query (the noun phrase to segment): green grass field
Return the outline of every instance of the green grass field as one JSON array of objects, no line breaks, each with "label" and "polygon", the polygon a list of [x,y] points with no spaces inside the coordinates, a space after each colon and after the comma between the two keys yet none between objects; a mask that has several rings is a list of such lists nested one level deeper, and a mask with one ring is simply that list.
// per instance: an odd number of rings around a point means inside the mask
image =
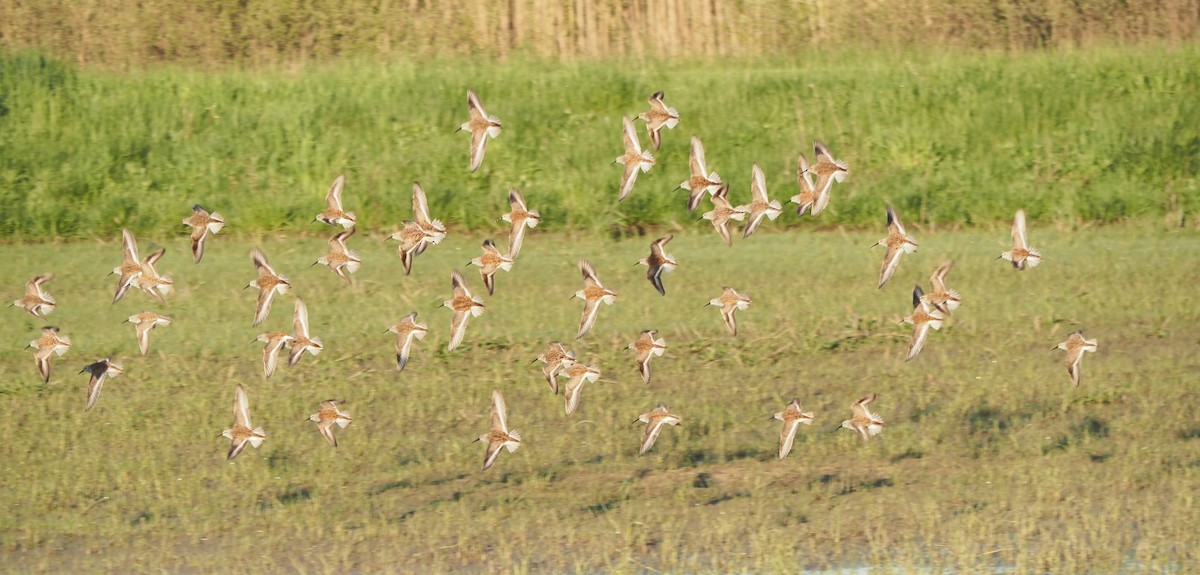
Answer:
[{"label": "green grass field", "polygon": [[[748,196],[751,165],[762,164],[772,195],[785,200],[795,193],[796,154],[812,154],[812,140],[823,139],[852,170],[820,225],[876,226],[882,199],[897,205],[910,221],[949,226],[993,225],[1010,219],[1015,205],[1023,206],[1035,222],[1083,223],[1162,218],[1194,226],[1199,213],[1200,101],[1187,95],[1200,92],[1200,52],[1189,44],[1013,54],[854,51],[811,52],[786,60],[548,62],[516,59],[507,61],[405,60],[205,72],[166,66],[128,74],[82,69],[30,54],[0,54],[0,223],[3,237],[22,239],[114,237],[124,226],[141,233],[170,234],[194,202],[226,215],[234,231],[305,231],[313,206],[338,174],[347,174],[346,205],[361,214],[363,228],[387,231],[408,216],[411,181],[424,184],[434,211],[456,229],[487,230],[512,186],[542,210],[548,228],[614,233],[691,221],[672,189],[688,177],[688,141],[695,134],[705,142],[709,167],[731,183],[735,202]],[[656,168],[641,176],[631,197],[617,204],[622,115],[636,116],[657,89],[683,116],[678,128],[665,132]],[[465,92],[472,87],[505,126],[476,175],[466,171],[469,137],[455,131],[467,118]]]},{"label": "green grass field", "polygon": [[[456,232],[418,258],[409,277],[382,234],[361,233],[350,240],[366,261],[351,287],[312,262],[326,250],[323,236],[218,234],[200,266],[192,264],[184,233],[142,236],[141,251],[168,248],[158,268],[175,279],[178,290],[164,308],[137,291],[110,305],[121,248],[113,240],[0,245],[6,295],[14,299],[27,278],[52,270],[59,307],[49,319],[74,341],[44,386],[24,345],[44,323],[12,308],[0,324],[3,488],[0,492],[0,537],[6,569],[21,571],[238,572],[735,573],[864,568],[873,572],[1188,573],[1200,566],[1198,483],[1200,426],[1193,409],[1200,324],[1190,289],[1197,278],[1200,235],[1147,222],[1095,227],[1031,225],[1031,241],[1046,257],[1040,267],[1019,273],[997,258],[1009,236],[1003,225],[951,231],[910,224],[921,245],[883,289],[874,289],[883,249],[867,249],[882,234],[881,199],[875,229],[865,232],[820,231],[790,214],[727,249],[704,221],[683,224],[669,247],[680,263],[660,297],[635,265],[654,236],[614,239],[596,233],[532,232],[512,272],[498,274],[496,296],[488,297],[469,261],[485,236],[503,241],[506,231],[482,213],[478,232]],[[947,257],[958,262],[949,279],[965,302],[913,362],[903,362],[911,288]],[[257,333],[288,329],[295,296],[306,300],[325,352],[263,380]],[[569,418],[531,360],[555,338],[603,371],[603,381],[586,386],[579,411]],[[450,313],[438,307],[450,294],[450,270],[461,269],[488,306],[457,351],[445,353]],[[242,287],[255,276],[247,252],[259,245],[294,284],[262,326],[251,327],[255,295]],[[483,446],[471,440],[487,430],[489,394],[501,389],[525,445],[482,473]],[[572,341],[579,319],[577,259],[592,259],[606,285],[621,294],[584,339]],[[225,462],[234,386],[246,385],[254,419],[269,435],[263,446]],[[402,374],[396,374],[388,325],[414,309],[432,329]],[[794,396],[817,415],[786,461],[776,458],[779,424],[769,418]],[[636,455],[643,427],[629,422],[661,401],[685,419],[642,458]],[[305,418],[329,397],[344,398],[354,421],[332,449]],[[1099,340],[1099,352],[1085,357],[1082,386],[1073,389],[1055,345],[1076,328]],[[848,431],[831,432],[868,390],[888,427],[866,444]],[[628,345],[646,328],[657,328],[669,347],[647,387],[638,377]],[[702,307],[724,284],[748,293],[755,303],[740,314],[740,337],[729,337],[716,309]],[[126,368],[85,414],[86,363],[108,355]],[[155,330],[149,356],[140,357],[126,316],[144,309],[165,311],[176,324]],[[316,197],[304,199],[300,218],[321,209]],[[645,199],[668,194],[649,186],[634,192]],[[504,134],[488,159],[503,159]]]}]

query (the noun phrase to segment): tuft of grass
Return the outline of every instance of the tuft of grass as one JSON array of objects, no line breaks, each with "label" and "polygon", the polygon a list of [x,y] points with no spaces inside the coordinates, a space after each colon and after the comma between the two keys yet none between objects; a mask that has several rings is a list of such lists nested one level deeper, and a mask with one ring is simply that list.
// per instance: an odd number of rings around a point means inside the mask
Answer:
[{"label": "tuft of grass", "polygon": [[[907,221],[947,227],[995,226],[1023,207],[1033,221],[1072,225],[1158,218],[1173,227],[1195,224],[1199,212],[1200,104],[1184,95],[1200,91],[1200,52],[1191,44],[1176,48],[1132,47],[1049,53],[986,54],[845,52],[812,59],[788,58],[768,65],[744,60],[555,63],[520,58],[497,63],[457,60],[365,62],[205,72],[169,66],[124,74],[75,67],[40,55],[0,51],[0,202],[0,233],[11,239],[113,237],[125,226],[141,233],[173,233],[194,202],[227,216],[230,232],[257,233],[305,230],[336,175],[346,174],[345,202],[366,229],[389,232],[411,216],[409,191],[414,180],[426,187],[432,213],[460,231],[498,232],[508,188],[520,188],[547,228],[621,236],[692,222],[677,184],[688,177],[688,140],[693,134],[704,140],[709,166],[731,184],[734,203],[747,202],[751,165],[758,162],[766,173],[770,195],[784,202],[797,192],[794,162],[820,138],[851,166],[848,181],[835,186],[830,209],[814,222],[820,226],[879,226],[884,200],[896,205]],[[611,162],[622,152],[621,119],[647,109],[645,98],[659,89],[683,116],[679,127],[664,133],[655,168],[640,177],[629,199],[615,203],[621,168]],[[468,136],[454,132],[466,118],[465,92],[472,87],[505,126],[476,174],[467,172]],[[786,212],[783,225],[810,225]]]},{"label": "tuft of grass", "polygon": [[[192,264],[185,234],[140,236],[142,250],[168,248],[158,266],[178,287],[163,307],[137,291],[110,305],[120,246],[113,241],[0,246],[9,297],[19,297],[22,280],[50,270],[59,306],[50,317],[75,344],[42,385],[25,344],[44,323],[11,308],[0,326],[0,436],[7,481],[0,495],[0,549],[9,569],[46,571],[209,572],[240,564],[245,571],[622,572],[766,572],[800,568],[952,572],[1189,572],[1200,566],[1194,486],[1200,477],[1195,420],[1190,411],[1200,325],[1189,289],[1199,252],[1196,231],[1127,224],[1063,231],[1032,224],[1029,237],[1046,257],[1040,267],[1020,273],[995,258],[1008,241],[1006,229],[942,231],[911,225],[921,243],[882,290],[874,287],[882,250],[867,250],[878,232],[763,231],[727,249],[702,221],[677,232],[671,251],[681,263],[660,297],[634,262],[649,250],[649,239],[532,231],[513,270],[497,276],[497,290],[457,351],[447,354],[449,273],[477,254],[482,234],[456,231],[418,257],[409,277],[381,234],[361,232],[349,241],[365,262],[351,287],[312,262],[327,249],[323,239],[293,234],[212,238],[202,264]],[[904,362],[911,289],[948,256],[958,261],[948,280],[965,301],[915,360]],[[567,341],[582,361],[601,368],[603,381],[586,386],[578,412],[568,418],[531,361],[550,340]],[[292,300],[302,296],[326,350],[263,380],[257,333],[289,329]],[[255,295],[242,287],[255,275],[247,252],[259,246],[294,284],[262,326],[251,327]],[[491,389],[501,389],[525,445],[480,473]],[[606,286],[621,294],[583,340],[572,340],[580,316],[578,258],[591,259]],[[253,421],[268,432],[264,445],[225,462],[233,389],[240,382],[248,391]],[[886,431],[868,443],[835,428],[863,392],[876,391]],[[396,374],[389,324],[415,309],[431,329],[403,373]],[[768,419],[794,396],[816,414],[814,426],[801,429],[789,459],[777,460],[778,422]],[[1068,332],[1082,328],[1101,348],[1085,358],[1083,384],[1072,387],[1060,354],[1049,350]],[[331,449],[306,417],[330,396],[345,399],[354,420]],[[683,417],[644,457],[636,455],[643,428],[631,420],[661,401]],[[626,345],[651,327],[669,344],[648,385],[642,383]],[[717,311],[702,304],[731,284],[755,300],[739,317],[740,337],[729,337]],[[86,414],[84,364],[107,355],[126,368]],[[150,353],[142,358],[125,317],[143,309],[162,310],[176,323],[155,329]],[[470,286],[482,293],[475,271],[465,270]],[[855,333],[854,345],[828,345]]]}]

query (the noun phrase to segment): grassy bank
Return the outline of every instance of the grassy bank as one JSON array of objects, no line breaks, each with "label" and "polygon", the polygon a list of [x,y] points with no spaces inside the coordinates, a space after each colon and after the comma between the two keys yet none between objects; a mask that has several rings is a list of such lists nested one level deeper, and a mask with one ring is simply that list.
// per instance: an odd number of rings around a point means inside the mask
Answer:
[{"label": "grassy bank", "polygon": [[[688,176],[688,138],[695,133],[705,141],[709,166],[733,184],[734,201],[746,201],[751,163],[763,165],[772,195],[784,200],[796,193],[795,156],[822,138],[852,167],[849,181],[835,188],[832,207],[819,224],[879,225],[884,200],[899,206],[910,220],[957,226],[1000,222],[1023,206],[1034,221],[1112,221],[1141,217],[1164,218],[1173,225],[1193,222],[1199,210],[1200,104],[1184,95],[1200,91],[1200,55],[1193,46],[1180,49],[1131,48],[1055,54],[983,55],[920,55],[846,54],[768,64],[743,61],[548,64],[541,62],[348,63],[289,70],[207,73],[169,68],[130,75],[81,70],[36,56],[9,54],[0,59],[0,202],[0,232],[12,238],[114,236],[124,226],[142,233],[174,230],[196,201],[229,217],[230,231],[307,230],[333,177],[347,174],[346,201],[365,227],[387,230],[409,216],[411,181],[423,182],[436,216],[459,228],[486,229],[503,209],[507,188],[517,186],[545,217],[545,227],[603,230],[690,220],[674,187]],[[656,168],[641,177],[631,198],[617,205],[621,118],[646,109],[645,97],[660,88],[684,118],[677,129],[665,133]],[[478,174],[467,173],[468,136],[454,132],[466,117],[465,91],[473,87],[505,125]]]},{"label": "grassy bank", "polygon": [[[29,351],[19,351],[43,323],[12,309],[0,324],[1,444],[7,479],[0,495],[0,546],[8,569],[155,572],[279,571],[581,573],[779,572],[807,568],[867,566],[871,572],[986,572],[999,566],[1015,574],[1189,572],[1199,567],[1197,421],[1191,412],[1200,324],[1191,296],[1199,245],[1194,229],[1163,233],[1157,226],[1124,224],[1063,233],[1035,223],[1030,239],[1047,258],[1040,267],[1020,273],[995,258],[1008,242],[1006,230],[939,231],[912,226],[922,244],[881,291],[874,288],[881,252],[867,249],[879,232],[763,234],[728,249],[701,224],[669,245],[682,267],[666,278],[667,298],[657,295],[633,262],[646,254],[648,241],[532,233],[513,272],[500,274],[484,315],[471,321],[463,347],[447,355],[449,271],[475,256],[483,235],[457,232],[419,256],[409,277],[380,235],[363,233],[350,240],[366,263],[349,288],[323,267],[307,267],[326,249],[323,239],[265,236],[253,242],[217,235],[201,265],[191,264],[184,235],[143,240],[142,249],[168,248],[158,268],[174,277],[179,290],[163,309],[139,292],[109,305],[120,248],[112,242],[0,247],[9,298],[27,277],[51,270],[59,275],[48,287],[61,303],[51,318],[75,343],[42,386]],[[314,333],[325,339],[325,352],[263,380],[255,334],[288,327],[293,295],[282,296],[264,326],[250,327],[255,297],[241,287],[254,276],[247,252],[260,245],[309,305]],[[581,285],[575,261],[592,258],[606,285],[621,294],[584,339],[570,344],[581,359],[601,368],[605,381],[588,385],[579,412],[568,418],[531,361],[549,340],[572,341],[581,305],[567,298]],[[903,362],[910,290],[948,256],[958,261],[949,278],[965,302],[914,361]],[[525,446],[480,473],[483,447],[471,441],[486,430],[490,390],[502,389]],[[266,444],[225,463],[233,387],[246,385],[255,422],[268,432]],[[415,309],[431,329],[404,373],[396,375],[387,325]],[[794,396],[817,415],[787,460],[776,460],[778,424],[768,418]],[[866,445],[848,431],[830,432],[866,391],[876,391],[886,431]],[[345,398],[355,419],[334,451],[304,418],[328,397]],[[661,400],[685,418],[645,456],[636,455],[642,428],[629,422]],[[1085,358],[1083,385],[1073,388],[1054,345],[1075,328],[1100,341],[1100,351]],[[641,383],[625,345],[652,326],[669,344],[649,386]],[[741,336],[729,337],[716,310],[701,305],[730,284],[754,297],[752,308],[739,313]],[[109,355],[128,370],[108,383],[94,410],[84,413],[85,363]],[[126,315],[160,308],[177,322],[155,331],[150,355],[140,358]]]}]

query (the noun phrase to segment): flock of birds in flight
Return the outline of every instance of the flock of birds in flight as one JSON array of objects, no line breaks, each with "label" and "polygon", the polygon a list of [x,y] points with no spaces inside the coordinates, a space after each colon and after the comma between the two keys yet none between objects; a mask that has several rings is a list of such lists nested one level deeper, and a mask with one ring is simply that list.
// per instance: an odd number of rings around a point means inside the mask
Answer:
[{"label": "flock of birds in flight", "polygon": [[[753,164],[750,204],[735,206],[728,200],[729,184],[707,168],[702,141],[693,135],[690,145],[690,177],[675,188],[689,191],[688,210],[695,211],[707,195],[713,208],[703,214],[726,244],[732,244],[730,221],[745,221],[742,237],[750,236],[765,219],[774,221],[782,212],[780,201],[769,199],[763,169]],[[933,271],[928,294],[916,285],[912,295],[912,313],[903,319],[913,327],[905,361],[918,356],[932,330],[937,330],[963,300],[945,281],[954,261],[948,261]],[[848,164],[834,158],[826,144],[814,142],[815,163],[810,165],[802,153],[797,158],[797,215],[817,216],[828,206],[832,185],[848,177]],[[326,194],[326,208],[313,219],[340,229],[329,240],[329,251],[312,264],[326,266],[347,283],[363,262],[346,243],[356,233],[356,215],[343,209],[344,176],[337,177]],[[489,239],[482,243],[483,254],[473,260],[489,295],[494,294],[496,272],[510,270],[521,249],[526,231],[541,222],[539,212],[528,208],[519,190],[509,190],[510,211],[501,218],[512,226],[505,253]],[[166,248],[140,258],[133,233],[122,231],[123,262],[111,272],[119,277],[113,304],[135,286],[161,304],[173,288],[173,281],[154,267]],[[323,350],[323,340],[310,334],[307,305],[297,296],[293,309],[293,332],[270,331],[262,334],[264,378],[273,376],[281,350],[288,348],[288,365],[296,365],[306,352],[315,356]],[[597,381],[602,372],[581,362],[560,342],[551,342],[536,360],[545,364],[542,370],[550,389],[558,395],[560,377],[565,377],[564,396],[568,416],[577,409],[584,384]],[[411,273],[414,258],[447,236],[445,225],[431,217],[424,189],[413,183],[413,217],[388,238],[399,242],[399,252],[405,275]],[[257,248],[249,253],[258,275],[245,287],[258,289],[253,326],[266,320],[276,295],[287,293],[293,284],[271,266],[266,255]],[[472,173],[482,165],[488,140],[501,134],[502,121],[486,112],[476,92],[467,91],[470,120],[459,127],[471,135],[469,168]],[[442,303],[452,311],[449,352],[462,343],[470,318],[483,314],[485,302],[471,293],[461,272],[451,273],[452,297]],[[579,261],[584,287],[573,295],[584,303],[576,339],[583,338],[595,324],[602,304],[613,304],[619,295],[604,286],[590,261]],[[492,391],[491,429],[477,439],[486,445],[483,469],[491,467],[502,450],[514,451],[522,444],[519,432],[508,428],[506,404],[499,390]],[[886,248],[878,280],[880,289],[895,272],[903,255],[915,251],[918,243],[906,230],[894,207],[886,207],[888,234],[876,243]],[[645,173],[656,164],[650,152],[642,149],[631,118],[622,118],[625,152],[614,161],[624,165],[618,202],[631,193],[639,172]],[[240,383],[235,388],[234,425],[221,434],[232,441],[226,458],[233,459],[249,445],[257,448],[266,438],[265,432],[251,423],[247,394]],[[65,355],[72,342],[56,326],[45,326],[39,338],[30,342],[42,381],[49,382],[51,357]],[[196,205],[183,223],[190,227],[194,263],[201,263],[207,239],[226,224],[221,215]],[[1000,255],[1018,271],[1036,267],[1042,256],[1028,244],[1024,210],[1016,211],[1011,232],[1012,248]],[[680,120],[677,111],[665,104],[662,91],[649,97],[650,109],[637,117],[644,121],[654,150],[661,146],[661,130],[674,128]],[[397,336],[395,355],[398,372],[408,364],[414,339],[422,339],[429,330],[413,311],[387,330]],[[44,285],[55,276],[46,273],[27,281],[25,295],[11,304],[42,320],[57,304]],[[664,296],[663,276],[679,265],[666,249],[672,235],[654,240],[648,256],[640,260],[654,289]],[[851,405],[851,417],[840,424],[866,440],[882,431],[885,422],[869,408],[876,393],[868,393]],[[787,458],[800,424],[812,425],[813,413],[804,411],[796,398],[773,417],[781,422],[779,458]],[[650,328],[629,345],[644,383],[651,382],[650,360],[663,355],[667,344]],[[638,454],[649,451],[666,425],[678,425],[683,419],[661,403],[635,420],[646,424]],[[333,429],[351,424],[351,416],[339,408],[343,400],[329,399],[309,418],[332,446],[338,446]],[[1066,350],[1066,365],[1073,384],[1079,386],[1083,354],[1097,350],[1097,343],[1076,330],[1054,349]],[[717,307],[730,334],[737,335],[736,311],[748,309],[753,299],[733,287],[726,287],[708,304]],[[89,373],[86,410],[93,408],[106,379],[120,375],[125,370],[107,357],[86,365],[80,373]],[[147,311],[130,316],[142,356],[148,352],[152,329],[173,323],[169,316]]]}]

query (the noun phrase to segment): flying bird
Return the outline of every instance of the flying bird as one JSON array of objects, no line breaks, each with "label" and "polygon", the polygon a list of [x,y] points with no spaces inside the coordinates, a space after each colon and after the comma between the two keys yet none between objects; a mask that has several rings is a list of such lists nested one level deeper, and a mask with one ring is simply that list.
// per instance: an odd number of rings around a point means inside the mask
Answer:
[{"label": "flying bird", "polygon": [[434,242],[436,234],[423,228],[420,224],[414,221],[404,220],[402,229],[390,235],[388,239],[399,241],[399,253],[405,274],[410,275],[413,259],[422,252],[427,245]]},{"label": "flying bird", "polygon": [[920,286],[915,286],[912,296],[913,310],[911,314],[904,318],[904,322],[913,325],[913,333],[909,341],[907,354],[905,360],[908,361],[914,358],[922,350],[931,328],[937,330],[942,327],[945,317],[942,312],[934,308],[928,303]]},{"label": "flying bird", "polygon": [[721,179],[716,172],[708,172],[705,160],[704,150],[701,140],[694,135],[691,139],[690,156],[690,168],[691,176],[678,187],[689,191],[688,209],[691,213],[698,207],[705,192],[714,195],[720,190],[722,183]]},{"label": "flying bird", "polygon": [[494,291],[494,276],[498,270],[510,271],[514,262],[511,256],[501,254],[491,239],[487,239],[482,243],[483,254],[471,260],[470,264],[480,267],[479,273],[490,296]]},{"label": "flying bird", "polygon": [[661,137],[660,133],[663,128],[672,129],[678,124],[680,118],[676,109],[668,106],[663,102],[664,94],[661,90],[651,95],[648,101],[651,109],[638,115],[638,119],[645,121],[650,140],[654,149],[659,150],[661,143]]},{"label": "flying bird", "polygon": [[413,216],[414,220],[424,233],[424,237],[416,249],[416,255],[421,254],[429,244],[436,245],[448,234],[444,225],[440,220],[431,218],[425,191],[417,181],[413,183]]},{"label": "flying bird", "polygon": [[522,195],[516,188],[509,189],[509,196],[510,212],[502,216],[502,220],[511,223],[511,228],[508,245],[508,257],[515,259],[522,246],[526,229],[536,227],[541,220],[540,214],[535,210],[529,210]]},{"label": "flying bird", "polygon": [[657,338],[657,329],[643,330],[636,341],[630,344],[627,348],[635,351],[637,367],[644,383],[649,383],[651,378],[650,361],[655,357],[661,357],[666,349],[665,339]]},{"label": "flying bird", "polygon": [[713,209],[703,214],[702,219],[710,220],[715,229],[728,246],[733,244],[729,228],[729,220],[743,221],[747,213],[744,206],[733,207],[729,202],[727,196],[729,188],[728,184],[721,184],[720,190],[712,195]]},{"label": "flying bird", "polygon": [[44,320],[46,315],[54,310],[56,306],[55,298],[44,289],[43,285],[54,278],[54,274],[48,273],[36,276],[28,281],[25,286],[25,295],[21,298],[13,301],[10,307],[20,307],[33,316]]},{"label": "flying bird", "polygon": [[235,391],[234,412],[235,421],[233,427],[223,431],[222,436],[231,440],[231,446],[226,459],[231,460],[243,451],[248,443],[256,448],[266,439],[265,433],[261,427],[253,427],[250,417],[247,397],[244,389],[241,384],[238,384]]},{"label": "flying bird", "polygon": [[397,335],[396,351],[397,371],[403,371],[409,359],[412,344],[414,339],[423,339],[428,331],[427,325],[416,322],[417,311],[413,311],[395,324],[389,327],[387,331]]},{"label": "flying bird", "polygon": [[828,205],[831,187],[834,182],[842,183],[848,175],[848,167],[845,162],[834,158],[826,145],[820,141],[815,141],[814,148],[816,163],[807,169],[817,175],[817,199],[812,211],[814,216],[820,213]]},{"label": "flying bird", "polygon": [[97,361],[84,367],[80,373],[89,373],[90,377],[88,385],[87,401],[85,411],[90,410],[98,399],[104,383],[107,378],[115,377],[123,373],[123,368],[112,362],[108,357]]},{"label": "flying bird", "polygon": [[748,218],[743,234],[743,238],[747,237],[757,229],[764,218],[773,221],[781,214],[782,206],[778,200],[772,200],[768,197],[765,176],[760,166],[756,162],[752,167],[751,195],[752,199],[751,203],[737,208],[736,209],[747,214]]},{"label": "flying bird", "polygon": [[605,288],[601,283],[591,263],[585,260],[580,260],[579,266],[585,285],[584,289],[577,291],[573,297],[584,300],[584,306],[576,339],[583,337],[595,324],[601,302],[610,305],[614,303],[617,297],[617,293]]},{"label": "flying bird", "polygon": [[639,421],[647,424],[640,447],[639,456],[650,450],[656,441],[665,425],[677,425],[683,421],[679,416],[670,413],[667,407],[663,403],[659,403],[657,407],[651,411],[640,415],[635,422]]},{"label": "flying bird", "polygon": [[1098,341],[1093,339],[1091,340],[1085,338],[1081,331],[1076,331],[1069,334],[1066,340],[1057,345],[1053,350],[1063,350],[1067,352],[1066,359],[1067,369],[1073,383],[1076,387],[1080,384],[1081,372],[1081,363],[1083,358],[1084,352],[1096,352],[1098,348]]},{"label": "flying bird", "polygon": [[354,273],[361,267],[362,261],[356,252],[347,248],[346,240],[356,233],[356,226],[337,232],[328,240],[329,250],[327,254],[317,259],[313,265],[325,265],[339,277],[347,283],[352,283],[348,274]]},{"label": "flying bird", "polygon": [[284,332],[275,331],[261,334],[255,340],[264,343],[264,347],[262,359],[264,371],[264,377],[270,378],[276,370],[278,365],[278,355],[281,349],[292,342],[294,338],[293,336]]},{"label": "flying bird", "polygon": [[720,312],[732,336],[737,336],[736,311],[746,309],[751,305],[752,301],[750,297],[744,294],[740,293],[732,287],[723,287],[723,293],[717,298],[711,299],[707,305],[716,306],[720,308]]},{"label": "flying bird", "polygon": [[1012,249],[1001,254],[1000,258],[1010,261],[1013,267],[1018,270],[1036,267],[1040,262],[1041,256],[1038,250],[1028,246],[1025,211],[1020,208],[1015,214],[1011,231]]},{"label": "flying bird", "polygon": [[884,422],[878,415],[870,411],[867,406],[876,399],[876,394],[871,392],[852,404],[852,418],[843,421],[838,429],[850,429],[858,433],[863,440],[867,441],[870,437],[878,434],[883,430]]},{"label": "flying bird", "polygon": [[265,254],[257,248],[253,248],[250,254],[259,276],[248,283],[247,288],[257,288],[259,292],[253,325],[258,326],[268,315],[275,295],[285,293],[292,287],[285,275],[277,273],[270,265]]},{"label": "flying bird", "polygon": [[458,271],[454,270],[451,277],[453,292],[453,298],[443,302],[443,306],[451,309],[453,313],[451,324],[451,337],[446,351],[452,351],[461,343],[466,331],[468,320],[472,317],[476,317],[482,314],[485,306],[482,300],[473,296],[468,289],[464,279]]},{"label": "flying bird", "polygon": [[798,205],[796,216],[802,216],[806,211],[815,217],[824,206],[819,203],[820,198],[814,182],[805,154],[799,154],[797,161],[797,182],[800,187],[800,193],[789,200]]},{"label": "flying bird", "polygon": [[471,133],[470,163],[470,171],[475,172],[482,163],[488,138],[495,138],[499,135],[502,128],[501,121],[496,117],[488,114],[474,91],[468,89],[468,109],[470,116],[470,120],[462,124],[459,131],[467,131]]},{"label": "flying bird", "polygon": [[914,238],[906,234],[903,224],[892,206],[887,205],[887,219],[888,235],[872,246],[881,245],[885,246],[886,250],[880,273],[878,287],[881,288],[893,274],[898,266],[901,256],[906,253],[913,253],[917,248],[918,244]]},{"label": "flying bird", "polygon": [[344,400],[330,399],[321,402],[321,410],[309,416],[308,421],[316,422],[319,431],[332,447],[337,448],[337,442],[334,432],[334,425],[344,429],[353,421],[348,412],[341,411],[338,406]]},{"label": "flying bird", "polygon": [[515,430],[509,430],[506,419],[506,408],[504,400],[499,390],[494,390],[492,394],[491,419],[491,427],[488,433],[481,435],[476,441],[484,442],[487,446],[482,470],[486,470],[494,464],[498,457],[501,449],[507,449],[511,454],[521,445],[521,435]]},{"label": "flying bird", "polygon": [[345,179],[344,175],[339,175],[334,181],[327,192],[325,200],[326,204],[326,210],[316,215],[313,221],[319,221],[332,226],[341,226],[345,229],[352,228],[356,223],[356,215],[352,212],[345,212],[343,208],[342,195]]},{"label": "flying bird", "polygon": [[565,349],[562,343],[556,341],[550,343],[545,351],[537,357],[534,361],[540,361],[546,364],[543,368],[543,373],[552,391],[556,394],[558,393],[558,387],[557,376],[566,369],[572,366],[575,362],[576,358],[574,353]]},{"label": "flying bird", "polygon": [[297,297],[295,301],[294,310],[293,332],[291,341],[289,342],[290,352],[288,360],[289,366],[293,366],[298,363],[304,352],[308,352],[315,357],[323,350],[322,338],[310,336],[308,309],[302,298]]},{"label": "flying bird", "polygon": [[155,266],[157,262],[165,253],[165,248],[161,248],[145,257],[140,264],[141,272],[136,281],[139,288],[160,303],[165,304],[165,296],[171,292],[174,284],[169,276],[159,274]]},{"label": "flying bird", "polygon": [[34,355],[36,366],[44,382],[48,383],[50,375],[50,358],[54,355],[63,356],[71,346],[71,339],[65,335],[59,335],[59,326],[46,326],[41,329],[42,335],[37,339],[31,341],[27,347],[35,349]]},{"label": "flying bird", "polygon": [[812,425],[813,413],[803,411],[797,397],[787,405],[783,411],[775,413],[773,418],[783,422],[780,434],[780,440],[779,459],[785,459],[792,449],[795,436],[800,424]]},{"label": "flying bird", "polygon": [[673,234],[656,239],[651,245],[650,255],[640,260],[638,264],[647,266],[647,278],[661,295],[666,296],[662,282],[662,275],[676,269],[677,263],[673,256],[665,252],[665,245],[673,239]]},{"label": "flying bird", "polygon": [[192,207],[193,215],[182,220],[182,223],[193,228],[190,237],[192,244],[192,250],[195,263],[199,263],[204,255],[205,245],[208,236],[218,233],[225,226],[225,221],[221,215],[215,212],[211,214],[198,204]]},{"label": "flying bird", "polygon": [[922,297],[922,301],[932,306],[943,313],[948,315],[953,310],[957,309],[961,303],[961,298],[957,291],[947,288],[945,279],[947,275],[954,265],[954,261],[950,260],[938,267],[930,277],[931,291]]},{"label": "flying bird", "polygon": [[113,304],[122,299],[130,287],[135,285],[141,274],[143,269],[138,253],[137,243],[132,233],[127,229],[122,229],[123,263],[115,268],[109,275],[119,275],[118,285],[113,300]]},{"label": "flying bird", "polygon": [[644,173],[655,165],[655,160],[649,152],[642,150],[634,127],[629,117],[623,117],[624,141],[624,154],[616,158],[615,163],[624,164],[624,171],[622,176],[618,201],[623,200],[633,189],[639,170]]},{"label": "flying bird", "polygon": [[575,361],[558,374],[569,378],[564,387],[564,395],[566,415],[571,415],[578,407],[580,400],[583,384],[597,381],[602,373],[597,369]]},{"label": "flying bird", "polygon": [[170,317],[152,312],[142,312],[130,316],[125,322],[134,324],[139,348],[141,355],[146,355],[148,351],[151,331],[157,326],[166,326],[171,324],[173,320]]}]

